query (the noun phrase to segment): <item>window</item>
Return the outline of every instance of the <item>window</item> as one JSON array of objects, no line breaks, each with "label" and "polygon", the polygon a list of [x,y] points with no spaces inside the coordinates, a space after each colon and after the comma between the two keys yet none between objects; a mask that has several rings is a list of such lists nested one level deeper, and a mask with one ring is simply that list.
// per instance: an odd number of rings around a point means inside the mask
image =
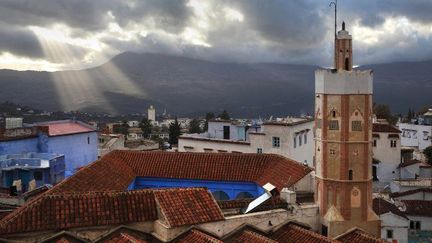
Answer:
[{"label": "window", "polygon": [[307,133],[304,133],[304,144],[307,144]]},{"label": "window", "polygon": [[41,181],[43,178],[43,174],[41,173],[43,172],[37,171],[33,173],[33,176],[36,181]]},{"label": "window", "polygon": [[395,140],[391,140],[390,143],[390,147],[394,148],[397,147],[397,141]]},{"label": "window", "polygon": [[277,148],[281,147],[280,146],[280,138],[278,137],[272,137],[272,147]]},{"label": "window", "polygon": [[338,120],[330,120],[329,123],[329,130],[339,130]]},{"label": "window", "polygon": [[352,131],[362,131],[362,125],[361,121],[352,121]]},{"label": "window", "polygon": [[302,144],[302,136],[300,134],[299,139],[299,146],[303,145]]},{"label": "window", "polygon": [[349,170],[348,180],[349,178],[349,180],[353,180],[353,170]]},{"label": "window", "polygon": [[224,200],[228,200],[230,199],[227,193],[223,191],[215,191],[213,192],[212,193],[213,197],[218,201]]},{"label": "window", "polygon": [[257,153],[260,154],[262,153],[262,148],[257,148]]},{"label": "window", "polygon": [[410,221],[410,229],[415,230],[420,230],[421,228],[421,222],[419,221]]},{"label": "window", "polygon": [[373,147],[377,147],[377,140],[375,138],[373,141]]},{"label": "window", "polygon": [[87,137],[87,143],[90,144],[90,137]]},{"label": "window", "polygon": [[378,181],[377,172],[377,167],[376,166],[372,166],[372,171],[373,181]]},{"label": "window", "polygon": [[393,230],[387,230],[387,237],[385,238],[389,239],[393,239]]},{"label": "window", "polygon": [[223,139],[230,139],[230,126],[223,126]]},{"label": "window", "polygon": [[297,145],[296,144],[296,136],[294,136],[293,141],[293,145],[295,149]]},{"label": "window", "polygon": [[330,155],[336,155],[336,150],[334,149],[330,149]]},{"label": "window", "polygon": [[332,112],[332,117],[336,117],[336,111],[334,109]]}]

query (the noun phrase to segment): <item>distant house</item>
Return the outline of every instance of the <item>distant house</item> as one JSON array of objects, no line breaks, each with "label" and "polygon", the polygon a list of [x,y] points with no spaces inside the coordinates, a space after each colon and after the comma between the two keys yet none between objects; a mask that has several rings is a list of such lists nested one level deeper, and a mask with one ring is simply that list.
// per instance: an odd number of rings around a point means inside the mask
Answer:
[{"label": "distant house", "polygon": [[[0,187],[10,187],[14,185],[14,182],[19,181],[19,186],[18,191],[25,192],[32,189],[48,184],[55,185],[64,179],[65,173],[65,160],[64,155],[48,153],[25,153],[23,154],[18,154],[0,155]],[[34,180],[33,188],[30,184]]]},{"label": "distant house", "polygon": [[378,215],[381,221],[381,238],[391,241],[395,240],[401,243],[408,243],[408,236],[410,221],[406,215],[396,206],[392,203],[384,199],[380,198],[373,198],[373,208],[374,212]]},{"label": "distant house", "polygon": [[64,120],[60,121],[56,121],[32,124],[26,127],[10,129],[5,130],[0,136],[0,155],[26,153],[30,152],[41,153],[51,153],[64,154],[66,167],[65,175],[70,176],[79,168],[97,159],[97,147],[98,143],[96,130],[91,126],[81,122],[72,120]]},{"label": "distant house", "polygon": [[402,138],[401,140],[402,146],[415,148],[421,151],[427,147],[432,145],[432,109],[429,110],[412,123],[399,123],[398,126],[402,133]]},{"label": "distant house", "polygon": [[302,163],[305,163],[313,167],[314,141],[313,131],[314,121],[307,118],[289,118],[280,121],[266,122],[260,126],[254,125],[249,125],[243,122],[235,121],[223,121],[219,120],[209,121],[208,126],[208,132],[200,134],[187,134],[179,137],[179,152],[202,152],[257,153],[270,153],[282,155]]}]

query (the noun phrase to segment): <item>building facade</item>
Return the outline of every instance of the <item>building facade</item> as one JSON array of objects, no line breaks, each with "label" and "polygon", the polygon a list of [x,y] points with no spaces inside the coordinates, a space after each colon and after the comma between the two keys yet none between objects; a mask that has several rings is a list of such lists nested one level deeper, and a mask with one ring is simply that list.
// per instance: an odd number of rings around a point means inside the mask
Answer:
[{"label": "building facade", "polygon": [[378,237],[380,230],[380,223],[379,219],[372,209],[372,105],[373,81],[372,70],[360,71],[352,70],[352,39],[343,23],[343,29],[338,32],[335,42],[336,53],[335,60],[335,70],[316,70],[315,75],[315,117],[316,144],[315,148],[316,168],[316,199],[319,206],[322,226],[322,233],[333,237],[343,233],[354,227],[358,227]]}]

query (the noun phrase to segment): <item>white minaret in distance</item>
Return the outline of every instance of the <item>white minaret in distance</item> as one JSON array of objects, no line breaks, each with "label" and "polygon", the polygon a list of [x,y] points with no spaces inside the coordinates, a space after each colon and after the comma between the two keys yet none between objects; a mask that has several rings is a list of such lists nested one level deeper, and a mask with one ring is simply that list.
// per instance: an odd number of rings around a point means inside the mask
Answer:
[{"label": "white minaret in distance", "polygon": [[157,120],[155,119],[156,117],[156,112],[153,106],[154,105],[150,105],[150,107],[148,109],[148,120],[153,121]]}]

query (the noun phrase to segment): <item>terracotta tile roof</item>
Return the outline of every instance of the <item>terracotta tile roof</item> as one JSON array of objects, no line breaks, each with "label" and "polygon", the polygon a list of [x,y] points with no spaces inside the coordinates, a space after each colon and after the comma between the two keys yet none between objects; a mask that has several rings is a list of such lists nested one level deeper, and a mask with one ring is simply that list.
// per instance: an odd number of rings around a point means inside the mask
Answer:
[{"label": "terracotta tile roof", "polygon": [[86,243],[90,241],[83,239],[72,233],[65,231],[61,231],[47,238],[46,238],[39,242],[42,243]]},{"label": "terracotta tile roof", "polygon": [[373,132],[384,133],[401,133],[401,131],[396,127],[390,124],[380,123],[373,123]]},{"label": "terracotta tile roof", "polygon": [[276,241],[281,243],[304,242],[312,243],[331,242],[339,242],[314,232],[293,222],[289,222],[276,230],[271,234],[270,238]]},{"label": "terracotta tile roof", "polygon": [[177,237],[176,240],[173,242],[180,243],[221,243],[224,242],[208,234],[196,229],[192,229]]},{"label": "terracotta tile roof", "polygon": [[89,125],[86,124],[81,122],[69,120],[66,120],[62,121],[58,121],[42,123],[37,123],[36,125],[38,129],[43,131],[47,133],[49,137],[50,136],[60,136],[80,133],[95,132],[96,130]]},{"label": "terracotta tile roof", "polygon": [[408,219],[404,213],[398,209],[395,205],[391,203],[386,200],[379,198],[374,198],[373,201],[373,208],[374,212],[378,215],[384,214],[390,212],[403,218]]},{"label": "terracotta tile roof", "polygon": [[229,242],[236,243],[252,242],[257,243],[277,243],[277,241],[275,241],[263,235],[250,230],[245,230],[237,234],[233,237],[231,239]]},{"label": "terracotta tile roof", "polygon": [[[222,210],[227,209],[238,209],[247,207],[254,199],[235,199],[237,200],[217,201],[217,202],[219,206]],[[261,211],[263,211],[278,208],[285,208],[287,207],[287,203],[278,197],[272,197],[273,200],[269,200],[265,202],[259,206],[255,209],[254,208],[254,212]]]},{"label": "terracotta tile roof", "polygon": [[113,151],[95,162],[80,170],[73,176],[68,178],[54,187],[50,192],[64,192],[114,190],[126,190],[129,185],[137,176],[146,177],[213,180],[254,182],[260,185],[264,185],[268,182],[276,186],[278,190],[292,185],[312,171],[312,169],[292,160],[286,158],[280,155],[270,154],[203,153],[194,153],[184,152],[180,153],[155,151],[150,152],[128,151]]},{"label": "terracotta tile roof", "polygon": [[92,241],[95,242],[105,242],[128,243],[132,243],[136,242],[138,243],[155,242],[159,242],[154,236],[149,233],[143,232],[142,231],[126,226],[122,225],[118,227],[117,227],[105,234]]},{"label": "terracotta tile roof", "polygon": [[377,238],[359,229],[356,228],[340,236],[336,237],[336,239],[344,243],[385,243],[386,241]]},{"label": "terracotta tile roof", "polygon": [[154,192],[156,201],[159,206],[161,215],[162,215],[165,222],[169,227],[174,227],[208,222],[224,220],[223,214],[215,200],[206,188],[176,188],[178,189],[157,190]]},{"label": "terracotta tile roof", "polygon": [[432,193],[432,188],[417,188],[419,189],[410,190],[402,192],[398,192],[392,193],[390,195],[391,198],[395,198],[403,196],[410,195],[417,193]]},{"label": "terracotta tile roof", "polygon": [[75,227],[84,227],[100,225],[109,225],[126,223],[131,222],[140,222],[149,221],[157,219],[157,213],[153,190],[136,190],[138,191],[120,192],[96,192],[82,193],[46,194],[42,195],[14,211],[0,221],[0,234],[5,234],[19,232],[27,232],[45,230],[54,230],[65,229]]},{"label": "terracotta tile roof", "polygon": [[402,200],[402,201],[405,205],[406,208],[405,213],[407,215],[417,216],[432,217],[432,201],[420,200]]},{"label": "terracotta tile roof", "polygon": [[421,161],[416,159],[412,159],[410,160],[406,160],[403,162],[399,164],[398,168],[402,168],[401,167],[403,168],[414,164],[420,163],[424,163]]}]

